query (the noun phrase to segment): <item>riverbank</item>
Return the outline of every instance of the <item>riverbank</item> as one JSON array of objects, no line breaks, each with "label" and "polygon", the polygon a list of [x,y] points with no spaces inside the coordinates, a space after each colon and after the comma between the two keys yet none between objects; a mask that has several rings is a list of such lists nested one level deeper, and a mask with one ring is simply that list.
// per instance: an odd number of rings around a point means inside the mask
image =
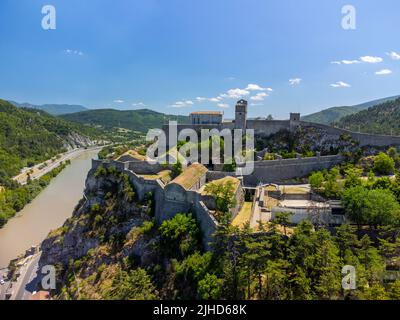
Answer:
[{"label": "riverbank", "polygon": [[13,179],[19,183],[19,186],[15,188],[7,190],[4,188],[0,187],[0,229],[6,224],[8,220],[12,218],[37,196],[50,182],[55,177],[69,164],[71,160],[86,152],[95,151],[99,151],[104,147],[100,146],[97,146],[89,148],[83,148],[75,149],[48,160],[29,169],[25,170]]},{"label": "riverbank", "polygon": [[36,165],[31,168],[25,168],[21,173],[14,177],[12,179],[22,185],[25,185],[29,180],[33,180],[38,179],[60,165],[63,162],[74,159],[84,152],[92,150],[101,150],[104,146],[96,146],[89,148],[79,148],[71,150],[65,153],[59,155]]},{"label": "riverbank", "polygon": [[82,197],[86,176],[91,167],[91,159],[97,157],[97,153],[102,148],[93,149],[87,150],[72,160],[70,165],[65,168],[58,176],[54,178],[48,186],[30,203],[5,225],[0,230],[0,268],[7,267],[10,260],[14,259],[33,245],[36,245],[46,238],[47,234],[52,230],[61,226],[68,217],[70,217],[75,206]]},{"label": "riverbank", "polygon": [[35,180],[30,180],[24,185],[19,185],[18,187],[4,191],[0,198],[0,228],[6,224],[8,220],[12,218],[37,196],[42,190],[50,184],[51,180],[57,176],[66,166],[70,164],[70,160],[66,160],[65,162],[60,162],[57,167],[56,167],[39,178]]}]

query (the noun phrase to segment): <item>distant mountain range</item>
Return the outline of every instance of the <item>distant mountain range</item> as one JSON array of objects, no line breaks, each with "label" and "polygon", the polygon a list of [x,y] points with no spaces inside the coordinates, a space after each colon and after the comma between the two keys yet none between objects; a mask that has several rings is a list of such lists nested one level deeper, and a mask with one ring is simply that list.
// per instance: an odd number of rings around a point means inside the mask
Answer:
[{"label": "distant mountain range", "polygon": [[[53,115],[59,116],[66,120],[78,123],[108,129],[123,128],[138,132],[145,133],[152,128],[160,128],[167,120],[176,120],[180,123],[188,123],[188,116],[169,115],[148,109],[130,110],[102,109],[89,109],[80,105],[56,104],[35,105],[28,103],[20,103],[9,101],[16,106],[21,107],[39,109]],[[372,107],[381,105],[400,98],[400,96],[394,96],[375,100],[356,105],[350,106],[333,107],[302,117],[303,121],[325,124],[329,125],[332,124],[347,126],[354,128],[350,122],[359,118],[346,118],[359,113]],[[382,126],[382,130],[386,132],[387,126]],[[369,118],[365,124],[372,124]],[[378,128],[374,128],[374,132],[379,132]],[[357,127],[358,130],[359,123],[354,123]],[[366,131],[368,129],[364,126]]]},{"label": "distant mountain range", "polygon": [[155,128],[161,128],[164,123],[169,120],[176,120],[180,123],[188,123],[188,117],[186,116],[168,115],[147,109],[131,110],[122,111],[113,109],[98,109],[62,115],[61,118],[70,121],[93,126],[100,127],[106,129],[122,128],[145,133],[150,129]]},{"label": "distant mountain range", "polygon": [[400,97],[399,95],[391,97],[370,101],[362,104],[351,106],[334,107],[323,110],[319,112],[315,113],[302,117],[302,120],[305,121],[324,124],[328,125],[340,121],[344,117],[355,114],[361,111],[369,108],[386,102],[395,100]]},{"label": "distant mountain range", "polygon": [[28,103],[20,103],[13,101],[9,101],[9,102],[17,107],[26,108],[38,109],[46,112],[52,115],[58,116],[59,115],[67,114],[84,111],[88,110],[89,109],[85,107],[80,105],[57,104],[53,104],[35,105]]}]

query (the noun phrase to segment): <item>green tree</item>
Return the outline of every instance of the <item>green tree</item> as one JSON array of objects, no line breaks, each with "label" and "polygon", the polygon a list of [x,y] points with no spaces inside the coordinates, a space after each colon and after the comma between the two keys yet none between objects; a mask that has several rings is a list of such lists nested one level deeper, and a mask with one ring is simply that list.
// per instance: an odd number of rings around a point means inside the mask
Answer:
[{"label": "green tree", "polygon": [[345,182],[344,186],[345,188],[349,188],[358,186],[362,185],[361,175],[363,170],[358,168],[353,168],[355,167],[351,168],[348,168],[345,172]]},{"label": "green tree", "polygon": [[189,254],[194,253],[199,247],[199,243],[200,231],[196,221],[191,214],[176,214],[172,219],[163,221],[159,228],[161,240],[161,244],[165,253],[171,257],[182,258]]},{"label": "green tree", "polygon": [[290,224],[290,219],[293,214],[294,213],[288,212],[279,212],[281,213],[277,213],[272,221],[275,224],[283,226],[284,230],[284,235],[287,236],[287,228]]},{"label": "green tree", "polygon": [[207,184],[204,191],[211,195],[215,198],[217,210],[222,213],[226,213],[237,204],[234,191],[234,186],[233,182],[229,181],[224,183],[211,183]]},{"label": "green tree", "polygon": [[389,298],[389,296],[385,290],[385,288],[381,285],[377,283],[369,287],[364,290],[364,299],[369,300],[388,300]]},{"label": "green tree", "polygon": [[324,184],[324,193],[326,197],[331,198],[336,198],[340,196],[341,191],[341,187],[338,181],[340,174],[339,170],[336,168],[332,168],[330,172],[326,174],[326,181]]},{"label": "green tree", "polygon": [[198,282],[198,294],[201,299],[208,300],[215,300],[220,298],[221,294],[221,289],[223,281],[223,280],[218,278],[216,275],[207,273],[203,279]]},{"label": "green tree", "polygon": [[360,226],[364,224],[372,225],[376,226],[393,224],[399,221],[400,208],[399,204],[394,196],[390,191],[378,189],[376,190],[369,190],[360,186],[345,190],[342,200],[349,218]]},{"label": "green tree", "polygon": [[138,268],[130,271],[130,272],[123,271],[119,271],[117,275],[114,279],[111,287],[105,294],[106,299],[118,300],[152,300],[157,299],[157,293],[153,284],[145,269]]},{"label": "green tree", "polygon": [[181,163],[178,158],[178,160],[173,164],[172,169],[172,178],[174,178],[180,175],[183,171],[182,167],[182,163]]},{"label": "green tree", "polygon": [[341,259],[345,260],[346,256],[350,253],[353,254],[355,249],[358,245],[358,240],[355,227],[349,224],[344,224],[337,228],[336,229],[336,235],[335,240],[337,244],[339,251],[339,255]]},{"label": "green tree", "polygon": [[400,300],[400,279],[397,279],[396,281],[391,284],[390,283],[389,290],[389,295],[390,299],[395,300]]},{"label": "green tree", "polygon": [[386,154],[382,152],[377,155],[374,160],[374,170],[377,174],[386,175],[393,174],[393,173],[395,169],[395,163],[393,159]]}]

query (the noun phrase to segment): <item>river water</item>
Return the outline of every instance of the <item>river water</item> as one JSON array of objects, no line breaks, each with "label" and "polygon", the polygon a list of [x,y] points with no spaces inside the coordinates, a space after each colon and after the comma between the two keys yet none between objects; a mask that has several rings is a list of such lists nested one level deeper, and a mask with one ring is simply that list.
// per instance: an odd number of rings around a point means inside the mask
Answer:
[{"label": "river water", "polygon": [[91,159],[97,157],[98,150],[88,150],[71,161],[71,164],[64,169],[37,197],[3,227],[0,230],[0,269],[6,267],[11,259],[15,258],[33,245],[37,245],[44,240],[50,231],[56,229],[61,226],[67,218],[71,216],[74,208],[83,195],[84,184],[87,174],[91,166]]}]

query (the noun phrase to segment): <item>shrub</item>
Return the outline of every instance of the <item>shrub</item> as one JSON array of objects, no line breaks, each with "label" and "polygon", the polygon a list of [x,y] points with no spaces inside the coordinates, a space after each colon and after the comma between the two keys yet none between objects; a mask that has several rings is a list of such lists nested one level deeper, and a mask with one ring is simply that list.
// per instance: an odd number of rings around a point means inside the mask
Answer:
[{"label": "shrub", "polygon": [[381,153],[375,157],[374,162],[374,170],[377,174],[386,175],[393,174],[393,173],[395,169],[395,163],[393,159],[386,154],[385,153]]},{"label": "shrub", "polygon": [[314,172],[309,178],[309,182],[313,190],[314,189],[319,189],[322,187],[324,180],[324,176],[322,172]]}]

